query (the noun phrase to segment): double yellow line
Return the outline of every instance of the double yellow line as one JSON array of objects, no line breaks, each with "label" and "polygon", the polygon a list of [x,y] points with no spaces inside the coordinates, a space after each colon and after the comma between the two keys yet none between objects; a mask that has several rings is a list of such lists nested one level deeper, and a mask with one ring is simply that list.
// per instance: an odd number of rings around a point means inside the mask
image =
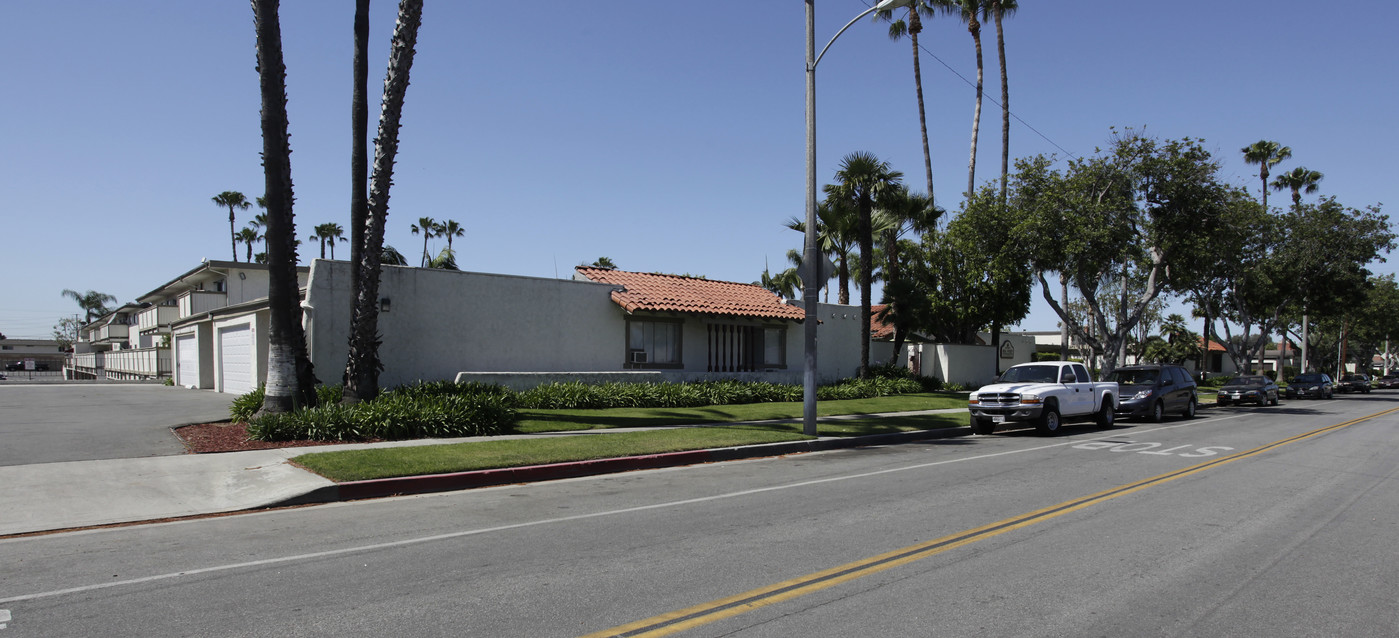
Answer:
[{"label": "double yellow line", "polygon": [[731,596],[586,635],[582,638],[633,638],[666,636],[796,598],[929,557],[960,547],[1055,518],[1059,516],[1230,463],[1255,456],[1271,450],[1396,412],[1399,408],[1394,408],[1301,434],[1238,453],[1061,503],[975,528]]}]

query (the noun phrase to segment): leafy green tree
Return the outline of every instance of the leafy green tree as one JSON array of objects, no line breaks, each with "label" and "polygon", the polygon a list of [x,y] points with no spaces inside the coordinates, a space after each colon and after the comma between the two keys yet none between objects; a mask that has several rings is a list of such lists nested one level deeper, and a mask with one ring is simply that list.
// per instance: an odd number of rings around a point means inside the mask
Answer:
[{"label": "leafy green tree", "polygon": [[438,224],[432,217],[423,217],[418,220],[418,223],[411,225],[411,230],[414,235],[422,234],[424,241],[421,265],[425,267],[430,259],[428,249],[428,240],[436,235]]},{"label": "leafy green tree", "polygon": [[[1123,347],[1148,306],[1163,292],[1186,291],[1200,273],[1200,265],[1218,257],[1209,244],[1236,190],[1218,182],[1218,165],[1196,139],[1158,140],[1130,131],[1113,136],[1110,147],[1094,156],[1071,161],[1065,171],[1050,170],[1050,161],[1042,156],[1017,163],[1016,205],[1023,220],[1016,232],[1026,249],[1047,302],[1068,326],[1070,332],[1103,358],[1102,373],[1110,373],[1116,366]],[[1090,331],[1065,310],[1063,300],[1055,300],[1046,272],[1060,272],[1081,294],[1096,330]],[[1101,284],[1111,277],[1125,283],[1120,291],[1139,290],[1116,300],[1099,298]]]},{"label": "leafy green tree", "polygon": [[934,206],[932,199],[901,186],[887,190],[877,203],[878,208],[874,222],[878,240],[877,254],[883,255],[884,306],[880,319],[892,325],[894,330],[893,353],[901,353],[916,314],[902,312],[901,306],[908,302],[905,290],[911,293],[909,279],[903,268],[903,248],[910,243],[903,238],[907,233],[924,232],[933,228],[942,211]]},{"label": "leafy green tree", "polygon": [[53,327],[52,336],[53,340],[57,342],[58,349],[62,352],[72,352],[78,339],[78,332],[80,325],[75,317],[61,317]]},{"label": "leafy green tree", "polygon": [[1290,147],[1282,146],[1277,142],[1268,140],[1261,140],[1241,149],[1246,163],[1260,166],[1261,195],[1263,208],[1267,212],[1268,182],[1271,167],[1291,157],[1292,152]]},{"label": "leafy green tree", "polygon": [[91,290],[82,293],[69,289],[64,289],[61,295],[73,299],[85,313],[84,324],[91,323],[94,319],[112,312],[106,304],[117,302],[117,298],[112,295]]},{"label": "leafy green tree", "polygon": [[[872,219],[876,201],[888,192],[901,186],[902,173],[891,168],[888,163],[867,152],[856,152],[848,155],[843,159],[836,175],[837,183],[825,186],[828,203],[837,202],[855,210],[858,216],[856,231],[860,252],[861,325],[867,330],[871,319],[871,284],[874,271],[872,262],[874,235]],[[861,354],[858,374],[859,378],[867,378],[869,369],[869,338],[861,340]]]},{"label": "leafy green tree", "polygon": [[229,220],[232,250],[232,260],[237,262],[237,234],[235,228],[235,209],[246,210],[252,205],[241,192],[233,191],[225,191],[212,197],[212,203],[221,208],[227,208],[229,212]]},{"label": "leafy green tree", "polygon": [[1290,190],[1294,207],[1301,206],[1301,196],[1303,192],[1310,194],[1317,192],[1320,181],[1324,178],[1322,173],[1302,167],[1297,167],[1291,171],[1278,175],[1272,183],[1272,188],[1277,191]]},{"label": "leafy green tree", "polygon": [[1346,351],[1349,355],[1348,361],[1356,364],[1358,370],[1362,372],[1369,370],[1376,355],[1382,353],[1390,337],[1399,337],[1399,285],[1392,274],[1381,276],[1372,276],[1367,284],[1365,301],[1358,305],[1351,307],[1344,317],[1343,324],[1347,330]]},{"label": "leafy green tree", "polygon": [[359,285],[352,312],[349,349],[345,374],[344,403],[350,404],[374,398],[379,393],[378,376],[382,366],[378,353],[379,341],[377,325],[379,302],[378,296],[381,261],[385,251],[383,239],[403,105],[409,79],[422,12],[422,0],[401,0],[391,46],[390,59],[386,73],[369,195],[362,257],[364,261],[359,268]]},{"label": "leafy green tree", "polygon": [[[1257,355],[1267,344],[1268,335],[1279,329],[1281,314],[1288,303],[1287,288],[1276,281],[1278,274],[1272,256],[1287,235],[1278,218],[1267,213],[1262,205],[1248,197],[1241,191],[1233,191],[1208,238],[1215,255],[1194,264],[1195,275],[1183,291],[1195,306],[1197,315],[1204,318],[1204,336],[1222,344],[1237,369],[1250,374]],[[1221,320],[1222,336],[1215,327],[1215,320]],[[1234,325],[1242,329],[1242,334],[1233,334]]]},{"label": "leafy green tree", "polygon": [[261,413],[282,413],[316,405],[315,386],[317,382],[307,350],[302,324],[296,268],[295,228],[287,109],[286,77],[278,12],[279,0],[252,0],[256,35],[257,69],[260,78],[262,150],[268,223],[265,234],[269,277],[268,300],[269,311],[267,376]]},{"label": "leafy green tree", "polygon": [[1143,342],[1143,360],[1175,365],[1181,365],[1187,360],[1196,358],[1201,351],[1199,335],[1189,330],[1186,324],[1186,320],[1181,314],[1170,314],[1161,324],[1161,336],[1151,336]]}]

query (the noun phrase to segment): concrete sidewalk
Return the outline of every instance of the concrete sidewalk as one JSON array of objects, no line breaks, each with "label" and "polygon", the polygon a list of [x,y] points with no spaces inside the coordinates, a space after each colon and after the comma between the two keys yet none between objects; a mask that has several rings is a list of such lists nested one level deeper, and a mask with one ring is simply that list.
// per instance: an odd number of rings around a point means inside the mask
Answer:
[{"label": "concrete sidewalk", "polygon": [[[0,467],[0,536],[255,509],[299,503],[329,502],[391,495],[432,492],[665,467],[958,436],[969,434],[967,427],[862,437],[827,437],[814,440],[503,469],[344,483],[338,484],[286,462],[303,453],[384,447],[451,444],[458,442],[567,436],[604,436],[611,433],[675,428],[627,428],[537,434],[338,445],[208,454],[32,464]],[[958,409],[821,418],[830,421],[888,416],[966,412]],[[738,424],[722,423],[690,426],[697,427]]]}]

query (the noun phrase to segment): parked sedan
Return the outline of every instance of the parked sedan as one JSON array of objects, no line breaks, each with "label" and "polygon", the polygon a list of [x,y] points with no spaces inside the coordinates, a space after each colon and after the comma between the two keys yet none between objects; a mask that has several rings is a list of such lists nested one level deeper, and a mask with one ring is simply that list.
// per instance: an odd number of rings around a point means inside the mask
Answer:
[{"label": "parked sedan", "polygon": [[1342,376],[1336,386],[1336,390],[1342,392],[1354,392],[1369,393],[1371,389],[1370,379],[1367,375],[1361,374],[1350,374]]},{"label": "parked sedan", "polygon": [[1392,389],[1399,388],[1399,375],[1393,375],[1392,374],[1382,376],[1376,379],[1375,386],[1380,389]]},{"label": "parked sedan", "polygon": [[1194,418],[1196,405],[1196,384],[1187,371],[1179,366],[1167,365],[1140,365],[1117,368],[1107,380],[1116,381],[1119,385],[1121,395],[1116,413],[1126,417],[1145,417],[1159,423],[1166,413],[1177,413],[1186,418]]},{"label": "parked sedan", "polygon": [[1334,387],[1331,379],[1328,375],[1321,373],[1310,373],[1296,376],[1286,388],[1286,395],[1287,399],[1300,398],[1319,398],[1332,399],[1334,394]]},{"label": "parked sedan", "polygon": [[1230,380],[1218,390],[1216,405],[1221,406],[1243,403],[1255,403],[1261,406],[1271,405],[1276,406],[1279,401],[1279,386],[1267,377],[1262,375],[1241,375]]}]

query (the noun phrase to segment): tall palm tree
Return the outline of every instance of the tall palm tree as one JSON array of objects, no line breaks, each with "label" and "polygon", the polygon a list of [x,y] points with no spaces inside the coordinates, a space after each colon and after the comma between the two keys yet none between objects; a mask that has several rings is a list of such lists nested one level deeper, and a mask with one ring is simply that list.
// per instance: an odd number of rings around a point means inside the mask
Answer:
[{"label": "tall palm tree", "polygon": [[246,261],[253,264],[253,245],[264,238],[258,231],[256,227],[250,225],[239,230],[235,238],[237,242],[242,243],[246,245]]},{"label": "tall palm tree", "polygon": [[984,14],[983,4],[981,0],[952,0],[949,12],[958,16],[966,24],[975,46],[976,67],[975,102],[969,166],[968,186],[965,195],[968,199],[975,191],[975,172],[977,156],[979,127],[982,103],[984,67],[983,60],[983,50],[981,40],[981,23],[978,17]]},{"label": "tall palm tree", "polygon": [[[368,212],[368,53],[370,0],[356,0],[353,27],[352,151],[351,156],[350,234],[351,252],[351,299],[358,299],[361,291],[361,269],[364,263],[365,237]],[[347,378],[341,382],[348,384]]]},{"label": "tall palm tree", "polygon": [[[919,118],[928,195],[931,200],[934,192],[932,168],[927,130],[925,106],[921,76],[919,35],[922,31],[922,19],[926,17],[931,18],[940,10],[945,12],[952,0],[916,0],[908,8],[906,19],[892,20],[888,33],[891,40],[896,41],[907,35],[911,41],[916,95]],[[892,11],[881,11],[879,17],[887,20],[891,19]]]},{"label": "tall palm tree", "polygon": [[262,413],[281,413],[316,405],[315,376],[307,351],[302,324],[296,265],[295,231],[285,79],[286,70],[283,58],[277,0],[252,0],[256,33],[257,68],[260,78],[262,150],[268,222],[265,236],[268,258],[269,288],[268,361]]},{"label": "tall palm tree", "polygon": [[386,73],[369,196],[358,291],[352,311],[349,350],[345,372],[344,403],[351,403],[374,398],[379,393],[378,376],[382,366],[378,354],[379,341],[377,324],[379,303],[378,293],[381,261],[384,251],[383,235],[388,212],[388,204],[403,106],[409,79],[422,12],[423,0],[401,0],[391,44],[390,59]]},{"label": "tall palm tree", "polygon": [[594,261],[591,265],[592,267],[609,269],[614,270],[618,268],[615,262],[608,257],[604,256]]},{"label": "tall palm tree", "polygon": [[993,20],[996,26],[997,44],[1001,85],[1002,127],[1002,145],[1000,199],[1003,206],[1006,202],[1008,193],[1009,143],[1010,119],[1007,64],[1004,41],[1003,18],[1014,13],[1018,8],[1018,0],[986,0],[985,10],[987,17]]},{"label": "tall palm tree", "polygon": [[865,335],[861,340],[861,357],[858,375],[862,378],[868,377],[869,363],[869,348],[868,329],[871,317],[871,284],[873,277],[873,226],[872,219],[875,203],[888,192],[901,186],[902,173],[891,169],[888,163],[867,152],[855,152],[844,157],[836,176],[837,183],[825,186],[827,199],[845,203],[854,208],[858,215],[857,236],[860,252],[860,271],[861,325]]},{"label": "tall palm tree", "polygon": [[246,210],[252,205],[241,192],[233,191],[225,191],[211,198],[218,207],[228,209],[232,250],[232,261],[237,262],[237,234],[235,228],[235,209]]},{"label": "tall palm tree", "polygon": [[1261,140],[1241,149],[1246,163],[1259,165],[1262,197],[1261,201],[1265,212],[1268,210],[1268,178],[1270,174],[1270,169],[1278,163],[1290,158],[1292,153],[1290,147],[1282,146],[1275,141]]},{"label": "tall palm tree", "polygon": [[411,230],[414,235],[422,234],[424,238],[424,242],[421,265],[426,268],[429,260],[428,245],[428,240],[436,235],[438,224],[432,217],[421,217],[417,224],[411,225]]},{"label": "tall palm tree", "polygon": [[899,295],[890,295],[891,287],[909,289],[910,284],[902,284],[901,251],[900,243],[904,234],[909,231],[924,232],[933,228],[942,211],[933,205],[931,198],[899,186],[886,191],[877,203],[879,207],[875,224],[885,259],[884,271],[885,295],[888,299],[886,314],[901,319],[889,322],[894,325],[894,354],[901,352],[908,332],[909,322],[905,320],[909,315],[902,306],[903,302]]},{"label": "tall palm tree", "polygon": [[1298,167],[1286,173],[1279,174],[1274,180],[1271,185],[1274,190],[1281,191],[1285,189],[1290,189],[1292,197],[1294,208],[1300,207],[1301,196],[1303,192],[1310,194],[1317,192],[1319,183],[1324,177],[1322,173],[1302,167]]},{"label": "tall palm tree", "polygon": [[325,260],[326,254],[326,241],[327,237],[324,233],[326,224],[322,224],[314,227],[313,230],[313,234],[309,236],[309,239],[319,241],[320,251],[320,258]]},{"label": "tall palm tree", "polygon": [[106,304],[116,302],[117,298],[112,295],[90,290],[80,293],[70,289],[64,289],[61,295],[73,299],[85,313],[84,323],[91,323],[95,318],[100,317],[110,312]]},{"label": "tall palm tree", "polygon": [[454,220],[449,219],[438,224],[435,229],[435,236],[440,237],[445,237],[447,240],[447,248],[451,250],[454,237],[464,237],[464,227]]},{"label": "tall palm tree", "polygon": [[382,250],[380,259],[380,263],[386,265],[407,266],[406,257],[392,246],[385,245]]}]

